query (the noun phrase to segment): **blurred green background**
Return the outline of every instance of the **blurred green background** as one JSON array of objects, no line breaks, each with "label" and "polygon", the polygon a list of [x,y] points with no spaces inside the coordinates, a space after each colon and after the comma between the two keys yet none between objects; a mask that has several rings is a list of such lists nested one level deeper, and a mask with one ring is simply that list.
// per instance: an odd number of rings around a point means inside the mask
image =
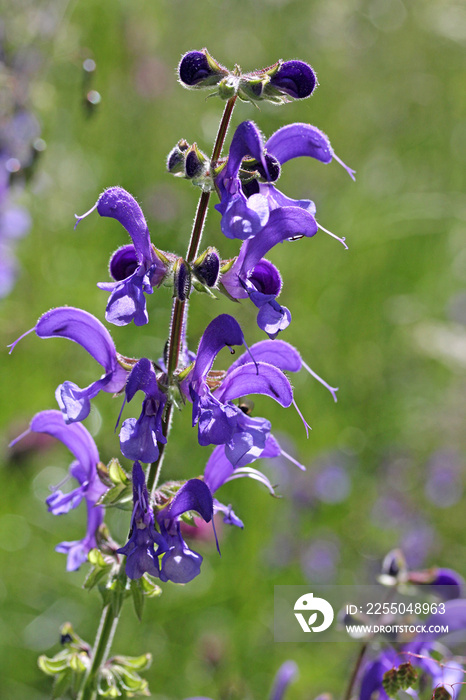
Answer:
[{"label": "blurred green background", "polygon": [[[250,71],[282,59],[299,58],[312,64],[321,85],[310,99],[280,107],[237,104],[231,125],[253,118],[267,136],[290,121],[308,121],[327,133],[337,154],[358,172],[354,184],[339,165],[301,159],[285,165],[279,186],[289,197],[314,199],[319,223],[347,239],[349,251],[325,234],[277,247],[270,256],[285,279],[281,302],[291,309],[294,321],[282,337],[297,347],[311,367],[339,389],[338,403],[305,372],[293,378],[297,403],[313,428],[308,441],[297,413],[257,399],[255,414],[269,417],[285,448],[308,466],[306,475],[277,461],[261,464],[285,498],[273,500],[259,484],[244,479],[225,486],[220,495],[246,523],[244,531],[221,529],[221,559],[211,541],[195,543],[204,557],[202,576],[187,586],[164,585],[163,597],[147,604],[142,624],[126,605],[113,650],[135,655],[151,650],[155,660],[147,676],[154,699],[181,699],[195,694],[216,698],[264,698],[280,664],[289,657],[299,663],[300,679],[289,691],[289,700],[313,698],[325,690],[341,695],[357,649],[353,644],[276,644],[273,640],[273,585],[282,584],[373,582],[385,552],[401,545],[412,566],[445,565],[465,573],[464,430],[466,339],[466,200],[463,189],[466,152],[466,8],[454,0],[264,0],[260,1],[112,0],[62,3],[10,1],[3,12],[5,56],[26,52],[31,58],[28,105],[40,121],[47,146],[21,199],[33,215],[33,228],[17,249],[21,270],[14,292],[0,303],[0,344],[4,348],[54,305],[80,306],[103,320],[107,295],[95,283],[106,280],[109,254],[128,239],[117,222],[92,215],[73,232],[74,216],[90,209],[105,186],[122,185],[137,197],[146,215],[155,246],[184,255],[199,192],[188,183],[165,174],[165,156],[181,137],[210,152],[223,105],[203,92],[186,92],[176,81],[175,69],[183,52],[205,46],[222,64]],[[61,339],[43,341],[31,334],[1,361],[2,456],[0,514],[0,697],[39,700],[50,697],[50,683],[36,667],[38,653],[57,653],[58,626],[68,619],[83,638],[92,642],[100,609],[99,594],[81,591],[86,569],[67,575],[64,556],[53,552],[58,541],[80,539],[85,527],[82,507],[62,519],[47,514],[44,502],[49,486],[64,477],[71,458],[64,448],[47,442],[10,453],[7,446],[37,411],[55,407],[54,388],[67,378],[84,387],[98,376],[98,366],[80,347]],[[118,348],[124,355],[159,357],[167,335],[171,293],[161,288],[149,300],[150,325],[111,329]],[[198,448],[188,409],[176,418],[164,468],[167,479],[201,474],[210,449]],[[193,349],[208,321],[222,311],[237,314],[250,344],[261,338],[252,305],[194,295],[191,304],[189,336]],[[113,429],[120,404],[105,395],[97,397],[88,424],[105,463],[119,451]],[[238,244],[221,236],[218,213],[211,209],[203,239],[227,257],[236,253]],[[130,516],[113,512],[108,519],[115,537],[124,542]],[[102,96],[93,110],[84,98],[91,88]],[[97,63],[87,83],[82,65],[88,57]],[[124,415],[138,415],[131,406]]]}]

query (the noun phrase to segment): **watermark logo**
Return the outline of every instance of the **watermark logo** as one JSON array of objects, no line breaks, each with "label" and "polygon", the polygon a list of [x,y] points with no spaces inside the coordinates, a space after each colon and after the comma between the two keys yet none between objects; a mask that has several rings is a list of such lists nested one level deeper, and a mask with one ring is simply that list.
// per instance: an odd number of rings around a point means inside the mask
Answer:
[{"label": "watermark logo", "polygon": [[[311,592],[300,596],[296,601],[294,606],[295,616],[304,632],[321,632],[329,628],[334,619],[334,610],[328,601],[322,598],[317,597]],[[323,622],[319,625],[315,626],[319,611],[323,616]],[[302,612],[311,613],[306,622],[306,619]]]}]

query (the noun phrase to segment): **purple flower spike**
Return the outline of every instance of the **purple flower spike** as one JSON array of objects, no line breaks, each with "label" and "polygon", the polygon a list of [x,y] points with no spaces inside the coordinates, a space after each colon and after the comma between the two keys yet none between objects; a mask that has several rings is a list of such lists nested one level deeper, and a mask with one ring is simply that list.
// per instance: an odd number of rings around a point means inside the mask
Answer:
[{"label": "purple flower spike", "polygon": [[[82,346],[103,368],[105,373],[101,378],[82,389],[72,382],[66,381],[56,389],[56,398],[66,423],[84,420],[90,413],[90,399],[94,398],[101,390],[111,393],[120,392],[125,385],[127,373],[118,362],[116,349],[110,334],[100,321],[88,312],[74,307],[58,307],[47,312],[39,319],[34,329],[38,337],[43,338],[62,337],[73,341]],[[11,352],[17,343],[26,333],[11,345]]]},{"label": "purple flower spike", "polygon": [[28,431],[12,442],[14,444],[29,432],[46,433],[59,440],[71,451],[76,460],[70,466],[70,476],[78,481],[79,486],[67,494],[57,489],[47,499],[48,510],[55,515],[62,515],[74,508],[84,499],[87,507],[87,531],[85,536],[82,540],[73,542],[63,542],[56,547],[56,551],[68,554],[67,570],[71,571],[79,568],[87,559],[88,552],[96,546],[96,533],[103,520],[104,508],[95,505],[106,490],[105,486],[99,480],[96,469],[99,458],[97,448],[91,435],[83,425],[79,424],[66,425],[60,412],[56,410],[46,410],[35,415],[31,421]]},{"label": "purple flower spike", "polygon": [[182,58],[179,65],[178,70],[180,81],[185,87],[192,88],[202,88],[211,86],[216,84],[229,73],[225,68],[216,62],[209,54],[205,48],[201,51],[191,51],[186,53]]},{"label": "purple flower spike", "polygon": [[[444,609],[425,620],[419,628],[431,631],[417,633],[408,643],[401,646],[383,648],[379,653],[378,657],[363,664],[360,690],[359,695],[359,700],[371,700],[377,690],[379,698],[387,698],[386,694],[382,684],[384,673],[391,669],[400,665],[402,659],[409,659],[414,656],[412,663],[417,666],[423,671],[425,685],[430,678],[431,689],[436,689],[439,685],[446,686],[454,686],[461,683],[464,679],[464,670],[447,649],[438,645],[438,639],[448,631],[453,642],[455,638],[454,633],[466,630],[466,599],[457,599],[448,601],[442,605]],[[432,652],[441,651],[444,658],[440,661],[432,657]]]},{"label": "purple flower spike", "polygon": [[[126,574],[131,579],[140,579],[146,572],[153,576],[158,577],[160,572],[158,556],[167,550],[164,538],[155,530],[153,510],[150,503],[143,470],[140,464],[136,461],[133,467],[132,477],[133,483],[133,510],[130,528],[129,539],[126,545],[116,551],[127,556],[126,567]],[[153,548],[157,544],[157,551]]]},{"label": "purple flower spike", "polygon": [[307,63],[297,60],[293,60],[282,63],[275,75],[271,78],[270,83],[272,86],[296,99],[303,99],[309,97],[315,89],[317,82],[316,76],[312,68]]},{"label": "purple flower spike", "polygon": [[120,433],[120,445],[123,455],[129,459],[136,460],[146,463],[152,463],[158,458],[159,452],[158,443],[166,444],[166,438],[163,433],[162,417],[167,397],[158,387],[156,375],[153,365],[148,359],[142,357],[133,368],[128,378],[126,386],[126,398],[129,403],[138,390],[142,390],[146,397],[143,402],[142,409],[139,419],[131,418],[124,421]]}]

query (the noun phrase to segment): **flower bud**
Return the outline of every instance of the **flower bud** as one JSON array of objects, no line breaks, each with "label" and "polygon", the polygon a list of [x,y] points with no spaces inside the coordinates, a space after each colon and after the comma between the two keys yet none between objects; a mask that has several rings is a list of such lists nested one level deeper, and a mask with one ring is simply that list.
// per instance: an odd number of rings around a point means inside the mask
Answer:
[{"label": "flower bud", "polygon": [[178,67],[178,71],[180,82],[189,89],[198,89],[207,88],[217,84],[228,74],[228,70],[219,64],[208,52],[205,48],[200,51],[190,51],[183,56]]},{"label": "flower bud", "polygon": [[186,179],[197,179],[203,175],[209,170],[210,162],[206,155],[198,148],[196,143],[194,143],[187,152],[185,156],[184,169]]},{"label": "flower bud", "polygon": [[218,279],[220,266],[220,259],[216,248],[210,247],[196,259],[193,264],[193,272],[199,281],[209,287],[214,287]]},{"label": "flower bud", "polygon": [[189,144],[186,140],[182,139],[177,144],[169,153],[167,159],[167,169],[171,174],[179,176],[184,176],[184,168],[186,152],[189,148]]},{"label": "flower bud", "polygon": [[174,295],[179,301],[184,302],[189,296],[191,285],[191,273],[188,265],[182,258],[178,258],[173,267],[174,283]]},{"label": "flower bud", "polygon": [[315,89],[317,82],[316,76],[312,68],[307,63],[296,60],[279,62],[278,68],[270,78],[270,82],[264,91],[267,92],[267,87],[275,89],[281,93],[285,93],[295,99],[303,99],[309,97]]}]

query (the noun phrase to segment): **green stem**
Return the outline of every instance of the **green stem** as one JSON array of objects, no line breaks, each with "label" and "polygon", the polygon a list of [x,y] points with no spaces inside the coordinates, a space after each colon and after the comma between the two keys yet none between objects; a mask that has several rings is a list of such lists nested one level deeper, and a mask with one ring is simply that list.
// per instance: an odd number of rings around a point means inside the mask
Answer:
[{"label": "green stem", "polygon": [[92,662],[90,667],[86,675],[77,700],[93,700],[96,696],[96,691],[95,682],[97,673],[108,657],[113,639],[119,619],[119,615],[115,615],[113,607],[110,603],[103,610],[93,649]]}]

